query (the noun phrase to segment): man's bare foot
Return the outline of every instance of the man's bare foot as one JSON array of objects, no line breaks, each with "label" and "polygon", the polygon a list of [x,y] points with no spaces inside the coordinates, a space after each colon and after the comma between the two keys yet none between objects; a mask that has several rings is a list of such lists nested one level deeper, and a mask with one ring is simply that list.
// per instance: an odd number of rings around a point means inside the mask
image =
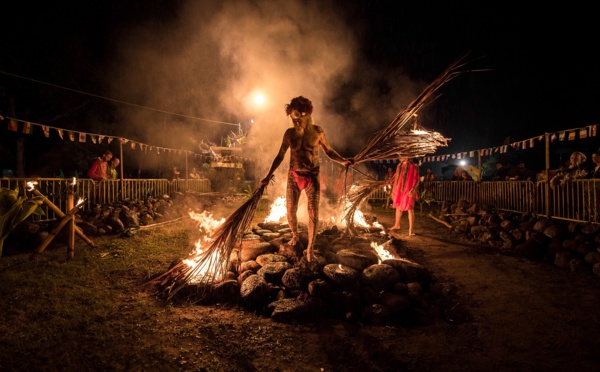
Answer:
[{"label": "man's bare foot", "polygon": [[294,234],[293,234],[292,238],[289,242],[288,244],[295,246],[298,242],[299,240],[298,235]]},{"label": "man's bare foot", "polygon": [[315,257],[314,256],[312,247],[310,247],[306,249],[307,259],[308,262],[312,262],[313,261]]}]

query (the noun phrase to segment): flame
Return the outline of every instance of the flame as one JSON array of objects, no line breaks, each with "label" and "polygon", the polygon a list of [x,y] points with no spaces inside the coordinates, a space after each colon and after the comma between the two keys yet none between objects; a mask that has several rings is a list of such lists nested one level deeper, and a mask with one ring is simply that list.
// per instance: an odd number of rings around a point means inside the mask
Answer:
[{"label": "flame", "polygon": [[39,184],[38,183],[37,181],[29,181],[28,183],[27,181],[28,191],[30,191],[30,192],[35,190],[35,185]]},{"label": "flame", "polygon": [[375,242],[371,242],[371,247],[375,249],[376,252],[379,257],[379,263],[386,259],[393,259],[396,257],[392,254],[381,245],[380,245]]},{"label": "flame", "polygon": [[[183,260],[183,263],[194,269],[196,274],[193,278],[190,278],[190,283],[196,283],[201,282],[203,277],[211,273],[211,264],[215,262],[222,262],[220,255],[217,249],[210,259],[205,259],[200,263],[204,251],[202,247],[203,244],[209,244],[213,240],[209,237],[219,226],[225,222],[225,217],[220,220],[215,220],[211,212],[205,211],[201,213],[196,213],[190,210],[189,214],[192,219],[198,222],[198,228],[204,235],[195,244],[194,251],[190,254],[190,258]],[[214,276],[215,281],[221,280],[222,278],[220,273]],[[201,265],[200,268],[196,266]]]},{"label": "flame", "polygon": [[287,214],[286,201],[286,197],[278,197],[271,206],[269,214],[265,219],[264,223],[273,222],[278,222],[282,220]]},{"label": "flame", "polygon": [[76,177],[74,177],[73,176],[72,181],[70,184],[71,186],[75,186],[77,183]]},{"label": "flame", "polygon": [[79,198],[75,206],[76,207],[78,208],[83,205],[86,199],[84,198]]},{"label": "flame", "polygon": [[205,211],[201,213],[196,213],[190,210],[189,214],[192,219],[198,222],[198,226],[201,232],[209,236],[212,234],[215,229],[225,222],[225,217],[220,220],[215,220],[211,212]]}]

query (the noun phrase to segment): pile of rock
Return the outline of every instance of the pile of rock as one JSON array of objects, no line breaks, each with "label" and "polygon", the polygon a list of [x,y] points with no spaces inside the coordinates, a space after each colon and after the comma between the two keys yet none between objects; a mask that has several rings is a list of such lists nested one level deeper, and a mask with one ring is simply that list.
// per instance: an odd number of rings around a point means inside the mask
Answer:
[{"label": "pile of rock", "polygon": [[[436,319],[444,319],[450,322],[466,321],[466,311],[457,303],[455,287],[438,282],[426,267],[407,258],[407,253],[400,240],[394,239],[376,229],[362,231],[360,236],[346,237],[334,225],[317,235],[315,259],[308,263],[303,249],[307,242],[306,230],[301,228],[300,241],[294,246],[290,246],[291,232],[287,224],[265,223],[256,226],[244,238],[241,245],[232,252],[228,278],[214,285],[207,299],[205,287],[189,285],[178,293],[178,297],[187,300],[202,292],[201,302],[235,304],[282,322],[298,322],[320,318],[333,318],[365,323],[407,325],[424,324]],[[374,243],[395,258],[381,259]]]},{"label": "pile of rock", "polygon": [[[189,216],[189,211],[212,209],[220,201],[220,197],[212,195],[188,193],[175,193],[170,196],[166,195],[159,198],[150,198],[143,200],[120,201],[109,204],[96,204],[90,210],[80,211],[75,216],[76,225],[87,237],[92,238],[97,236],[121,234],[129,230],[170,221]],[[54,221],[39,223],[29,219],[20,223],[7,238],[3,252],[4,255],[26,252],[34,249],[47,238],[50,232],[59,222]],[[67,229],[62,229],[54,241],[63,245],[66,240]]]},{"label": "pile of rock", "polygon": [[522,214],[507,212],[492,213],[481,209],[477,204],[463,200],[456,203],[446,202],[442,204],[440,214],[436,219],[445,223],[455,233],[465,238],[496,249],[501,253],[520,256],[530,260],[550,262],[559,267],[566,268],[579,273],[600,277],[600,224],[571,222],[561,220],[536,217],[528,213]]}]

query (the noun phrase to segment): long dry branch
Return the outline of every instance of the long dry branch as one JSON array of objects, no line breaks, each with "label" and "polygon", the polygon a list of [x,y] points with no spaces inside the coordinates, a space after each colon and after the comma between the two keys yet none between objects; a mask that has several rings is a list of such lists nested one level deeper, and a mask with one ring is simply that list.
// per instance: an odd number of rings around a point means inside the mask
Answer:
[{"label": "long dry branch", "polygon": [[156,286],[158,294],[167,294],[169,300],[193,279],[201,288],[209,289],[217,278],[225,278],[231,253],[236,244],[241,241],[244,233],[251,227],[252,219],[264,192],[265,186],[261,186],[254,191],[253,195],[217,228],[210,237],[208,247],[197,256],[193,258],[193,266],[183,261],[179,262],[164,273],[152,279],[146,284]]},{"label": "long dry branch", "polygon": [[[397,158],[399,153],[403,151],[405,155],[411,157],[422,156],[426,154],[435,152],[435,148],[439,145],[446,144],[448,139],[444,139],[439,133],[433,132],[424,133],[432,139],[425,147],[418,149],[404,149],[402,146],[404,142],[398,139],[398,136],[411,136],[405,127],[423,106],[430,103],[438,97],[437,93],[440,88],[448,82],[463,72],[465,72],[460,70],[466,65],[465,61],[466,55],[455,61],[414,100],[410,103],[406,109],[398,114],[391,123],[373,137],[368,143],[354,158],[355,164],[375,160],[379,160]],[[413,136],[408,138],[413,140]]]}]

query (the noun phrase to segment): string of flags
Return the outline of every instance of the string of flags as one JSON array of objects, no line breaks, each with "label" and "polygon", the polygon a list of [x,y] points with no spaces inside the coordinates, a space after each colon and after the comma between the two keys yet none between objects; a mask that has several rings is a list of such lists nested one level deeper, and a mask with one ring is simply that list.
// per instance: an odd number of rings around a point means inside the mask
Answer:
[{"label": "string of flags", "polygon": [[[424,157],[423,162],[434,162],[445,161],[451,159],[461,159],[472,158],[478,156],[490,156],[496,153],[504,154],[508,152],[510,148],[517,150],[524,150],[528,148],[534,148],[536,142],[544,142],[545,134],[524,140],[501,146],[452,154],[440,155],[433,155]],[[585,127],[561,131],[549,134],[551,142],[562,141],[566,140],[571,141],[578,138],[581,139],[597,136],[597,124],[593,124]]]},{"label": "string of flags", "polygon": [[[203,157],[206,155],[187,150],[169,148],[149,145],[144,143],[133,141],[126,138],[83,132],[67,130],[60,128],[18,119],[7,117],[8,123],[8,131],[19,132],[26,134],[33,134],[33,127],[40,127],[46,139],[50,137],[52,130],[63,140],[69,140],[73,142],[77,141],[81,143],[86,143],[88,139],[95,144],[102,144],[105,140],[107,145],[116,139],[123,145],[128,144],[133,151],[137,148],[145,153],[154,152],[158,154],[165,153],[175,153],[180,154],[187,153],[199,157]],[[19,131],[19,123],[21,128]]]},{"label": "string of flags", "polygon": [[[46,138],[49,138],[52,130],[56,132],[60,138],[83,143],[87,142],[88,137],[93,144],[100,144],[105,140],[108,145],[116,138],[122,145],[129,143],[132,150],[138,149],[146,153],[156,151],[157,154],[164,153],[187,153],[199,158],[205,155],[187,150],[175,149],[149,145],[124,138],[98,134],[67,130],[55,127],[8,117],[8,131],[19,132],[19,123],[21,123],[21,132],[25,134],[32,134],[33,128],[37,126],[41,128]],[[545,134],[534,137],[506,145],[451,154],[425,156],[422,162],[437,162],[446,161],[452,159],[461,159],[472,158],[478,156],[490,156],[496,153],[502,154],[509,152],[509,147],[515,150],[524,150],[528,148],[534,148],[536,142],[540,142],[544,141]],[[549,134],[551,142],[580,139],[597,136],[597,123],[584,127],[561,131]],[[380,160],[375,163],[390,163],[397,160]]]}]

